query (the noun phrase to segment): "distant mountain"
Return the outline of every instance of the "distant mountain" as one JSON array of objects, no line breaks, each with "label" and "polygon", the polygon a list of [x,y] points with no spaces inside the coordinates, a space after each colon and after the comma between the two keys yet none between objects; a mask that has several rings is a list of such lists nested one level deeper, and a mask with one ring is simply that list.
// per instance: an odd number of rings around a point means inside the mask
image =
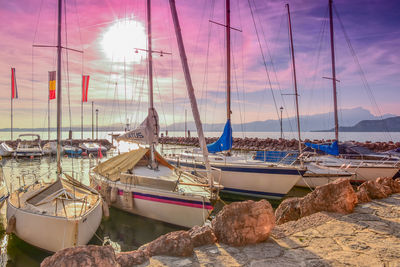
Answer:
[{"label": "distant mountain", "polygon": [[[342,132],[400,132],[400,116],[396,116],[398,117],[385,118],[387,119],[379,120],[365,120],[361,121],[353,126],[347,127],[339,127],[339,131]],[[333,128],[329,130],[325,130],[325,132],[329,132],[334,131],[334,128]]]},{"label": "distant mountain", "polygon": [[[334,127],[334,118],[333,111],[329,113],[326,113],[303,116],[300,117],[301,131],[318,131],[321,129],[330,129]],[[373,115],[369,110],[359,107],[351,109],[345,109],[339,110],[339,125],[346,127],[352,126],[361,121],[366,120],[376,120],[381,118]],[[233,131],[262,132],[280,132],[280,120],[267,120],[265,121],[257,121],[241,124],[232,124]],[[284,118],[282,123],[284,131],[297,131],[296,117],[291,117],[289,118]],[[203,124],[203,130],[212,132],[217,131],[222,131],[225,123],[219,123],[217,124]],[[164,129],[180,131],[184,131],[184,123],[177,123],[167,126],[169,127],[161,127]],[[195,131],[195,124],[192,122],[188,122],[188,130]],[[384,114],[383,118],[395,117],[397,115],[389,114]]]}]

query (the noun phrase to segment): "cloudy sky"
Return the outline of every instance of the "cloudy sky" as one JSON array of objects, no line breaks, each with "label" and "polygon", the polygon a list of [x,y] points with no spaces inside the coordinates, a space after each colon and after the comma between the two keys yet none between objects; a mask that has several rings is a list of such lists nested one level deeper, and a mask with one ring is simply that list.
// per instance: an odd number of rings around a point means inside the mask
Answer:
[{"label": "cloudy sky", "polygon": [[[148,97],[146,61],[146,52],[135,53],[135,48],[146,49],[145,0],[66,0],[66,8],[63,19],[63,46],[84,51],[83,54],[71,51],[63,53],[63,125],[80,125],[81,74],[90,75],[89,98],[99,110],[99,124],[104,125],[123,123],[128,119],[134,124],[140,123],[146,113]],[[399,101],[400,91],[400,16],[400,0],[335,0],[334,5],[340,20],[334,11],[338,92],[339,108],[364,107],[376,115],[388,113],[400,115]],[[241,31],[232,30],[232,121],[238,123],[278,118],[277,108],[284,106],[284,117],[294,116],[293,83],[288,39],[286,1],[231,0],[231,26]],[[28,0],[10,1],[0,0],[0,105],[1,113],[0,128],[10,127],[10,67],[16,68],[19,99],[14,101],[14,127],[47,127],[47,100],[48,96],[47,73],[56,68],[56,52],[54,48],[33,48],[32,45],[56,45],[56,18],[57,0]],[[210,123],[220,123],[225,121],[225,78],[226,67],[224,28],[208,21],[225,22],[224,0],[176,0],[177,7],[191,71],[203,122]],[[328,0],[293,0],[289,2],[291,10],[300,99],[300,114],[307,115],[328,112],[333,109],[331,81],[321,78],[331,76],[328,12]],[[152,0],[153,50],[168,52],[173,55],[154,54],[154,94],[161,125],[184,121],[185,108],[188,110],[188,121],[192,119],[169,8],[167,0]],[[90,102],[84,104],[85,124],[90,124]],[[55,126],[55,110],[56,100],[51,100],[51,124]],[[355,58],[346,39],[347,34],[356,57]]]}]

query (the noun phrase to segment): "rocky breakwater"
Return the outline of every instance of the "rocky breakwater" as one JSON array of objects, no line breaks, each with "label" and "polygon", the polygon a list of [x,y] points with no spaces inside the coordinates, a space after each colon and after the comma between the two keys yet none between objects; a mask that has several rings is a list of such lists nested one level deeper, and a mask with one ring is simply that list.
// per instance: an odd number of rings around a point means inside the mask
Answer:
[{"label": "rocky breakwater", "polygon": [[273,209],[269,201],[263,200],[256,202],[251,200],[247,201],[233,203],[224,207],[220,213],[212,220],[211,226],[196,226],[187,231],[180,231],[172,232],[162,236],[151,242],[142,246],[138,250],[127,252],[123,252],[115,254],[110,246],[96,246],[92,245],[75,247],[62,250],[47,258],[41,263],[41,267],[58,266],[119,266],[123,267],[141,264],[147,261],[152,257],[161,256],[188,257],[194,253],[194,248],[208,245],[212,245],[217,242],[233,246],[242,246],[265,241],[268,237],[275,224],[275,219]]},{"label": "rocky breakwater", "polygon": [[[249,138],[233,138],[233,149],[238,150],[252,151],[257,150],[298,150],[298,141],[295,139],[287,140],[289,139],[274,139],[268,138],[264,139],[260,138]],[[400,142],[395,143],[391,141],[387,142],[373,142],[369,141],[363,142],[350,141],[356,145],[366,147],[376,152],[382,152],[398,148],[400,147]],[[158,140],[162,144],[192,146],[199,146],[198,137],[172,137],[164,136]],[[333,141],[331,140],[311,140],[307,139],[303,142],[311,142],[319,144],[328,143]],[[206,143],[209,144],[214,142],[219,138],[206,138]],[[302,148],[305,148],[304,144],[302,144]]]},{"label": "rocky breakwater", "polygon": [[206,265],[215,266],[376,266],[398,266],[400,262],[398,254],[400,247],[400,193],[400,179],[394,180],[387,178],[379,178],[375,181],[366,183],[354,190],[347,180],[342,179],[321,187],[304,197],[284,200],[274,213],[271,206],[266,200],[238,202],[225,206],[212,222],[211,226],[194,227],[188,231],[179,231],[166,234],[134,251],[115,254],[110,247],[84,246],[62,250],[44,260],[40,266],[132,266],[136,265],[147,266],[195,266]]}]

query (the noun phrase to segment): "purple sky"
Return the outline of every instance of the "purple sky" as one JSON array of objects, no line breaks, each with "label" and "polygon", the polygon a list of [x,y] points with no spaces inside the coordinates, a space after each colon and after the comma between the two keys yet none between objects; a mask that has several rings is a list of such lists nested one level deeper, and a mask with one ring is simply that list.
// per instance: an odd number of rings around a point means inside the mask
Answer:
[{"label": "purple sky", "polygon": [[[69,84],[67,78],[67,54],[63,53],[63,125],[69,125],[68,83],[70,92],[72,125],[80,125],[81,73],[90,75],[89,98],[100,111],[100,125],[125,122],[127,117],[134,123],[140,123],[147,111],[147,93],[146,56],[144,52],[134,53],[135,45],[145,49],[144,33],[145,25],[145,1],[92,0],[88,1],[67,0],[67,27],[63,26],[63,44],[66,39],[65,28],[67,33],[68,47],[83,50],[85,55],[73,52],[68,53]],[[336,15],[335,22],[336,60],[340,108],[364,107],[376,115],[390,113],[399,115],[400,55],[398,51],[400,46],[400,1],[394,0],[381,1],[375,0],[336,0],[334,4],[339,14],[369,85],[370,91],[364,85],[359,69],[349,49]],[[248,2],[244,0],[231,0],[231,26],[243,31],[232,31],[232,118],[234,123],[278,118],[267,77],[270,77],[277,107],[285,106],[285,116],[294,116],[294,99],[291,95],[293,88],[287,29],[286,1],[270,1],[250,0],[268,70],[268,75],[265,69]],[[55,48],[32,48],[33,44],[56,45],[56,0],[21,0],[17,1],[3,1],[0,7],[0,89],[1,128],[10,127],[10,68],[15,66],[20,99],[14,101],[15,127],[47,127],[47,71],[55,70],[56,62]],[[212,20],[224,23],[224,0],[176,0],[184,40],[203,123],[225,122],[225,41],[224,28],[208,22]],[[328,1],[289,0],[292,18],[300,99],[300,113],[304,115],[328,112],[333,109],[331,83],[321,77],[331,75],[329,41],[329,26],[326,20]],[[191,113],[167,0],[152,0],[153,49],[171,52],[172,56],[154,56],[155,78],[155,103],[162,125],[184,121],[184,110],[188,108],[189,120]],[[129,31],[114,52],[103,45],[113,41],[113,36],[105,41],[108,32],[123,28],[126,24],[133,25],[132,35]],[[55,126],[55,99],[51,103],[51,126]],[[85,107],[85,125],[90,123],[90,102]],[[125,61],[120,55],[127,49]],[[118,20],[121,26],[114,26]]]}]

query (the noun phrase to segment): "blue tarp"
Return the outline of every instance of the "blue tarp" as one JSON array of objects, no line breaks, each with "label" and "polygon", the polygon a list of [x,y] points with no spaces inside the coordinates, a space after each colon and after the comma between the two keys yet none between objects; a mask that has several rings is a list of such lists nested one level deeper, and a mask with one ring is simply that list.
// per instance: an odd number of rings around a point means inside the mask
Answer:
[{"label": "blue tarp", "polygon": [[207,145],[208,152],[213,153],[230,150],[232,147],[233,140],[232,135],[232,129],[230,120],[227,120],[226,124],[225,125],[224,130],[220,138],[215,142],[211,144]]},{"label": "blue tarp", "polygon": [[327,153],[328,154],[335,155],[335,156],[339,155],[339,148],[337,140],[336,142],[335,140],[332,144],[328,145],[323,145],[308,143],[304,143],[305,145],[314,149],[320,150]]}]

